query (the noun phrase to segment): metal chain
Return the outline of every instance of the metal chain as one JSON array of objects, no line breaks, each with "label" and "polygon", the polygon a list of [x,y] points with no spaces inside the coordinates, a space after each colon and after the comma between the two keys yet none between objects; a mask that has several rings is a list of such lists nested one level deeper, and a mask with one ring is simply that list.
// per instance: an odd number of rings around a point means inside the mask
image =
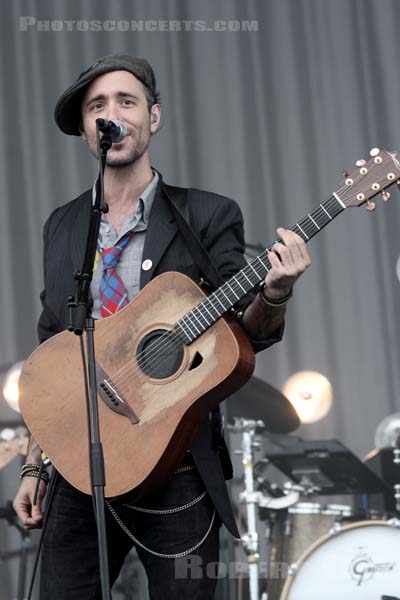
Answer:
[{"label": "metal chain", "polygon": [[174,472],[174,475],[189,471],[194,470],[196,467],[193,465],[187,465],[179,468]]},{"label": "metal chain", "polygon": [[201,495],[197,497],[193,500],[184,505],[170,509],[149,509],[128,504],[124,504],[124,506],[133,510],[144,513],[149,514],[165,515],[169,514],[173,514],[187,509],[193,506],[199,502],[204,498],[207,493],[206,489]]},{"label": "metal chain", "polygon": [[213,526],[216,514],[216,510],[214,508],[210,524],[205,534],[201,540],[195,545],[191,548],[187,550],[180,553],[172,554],[166,554],[157,552],[147,547],[138,540],[126,526],[120,518],[115,510],[108,501],[105,501],[106,504],[116,521],[122,529],[132,540],[136,544],[144,550],[157,557],[167,559],[174,559],[181,558],[193,552],[199,548],[204,542],[207,538]]}]

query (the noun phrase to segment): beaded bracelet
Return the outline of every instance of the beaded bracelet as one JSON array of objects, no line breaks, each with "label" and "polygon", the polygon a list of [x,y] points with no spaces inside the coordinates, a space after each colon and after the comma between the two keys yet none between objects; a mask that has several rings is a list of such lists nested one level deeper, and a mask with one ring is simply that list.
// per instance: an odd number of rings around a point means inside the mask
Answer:
[{"label": "beaded bracelet", "polygon": [[47,484],[49,483],[49,477],[48,473],[44,471],[40,473],[39,471],[27,471],[25,472],[20,474],[20,479],[24,478],[25,476],[32,477],[39,479],[43,481]]},{"label": "beaded bracelet", "polygon": [[20,479],[26,476],[30,476],[32,477],[39,478],[47,484],[49,481],[49,474],[45,469],[43,465],[42,466],[34,464],[27,463],[22,467],[20,475]]}]

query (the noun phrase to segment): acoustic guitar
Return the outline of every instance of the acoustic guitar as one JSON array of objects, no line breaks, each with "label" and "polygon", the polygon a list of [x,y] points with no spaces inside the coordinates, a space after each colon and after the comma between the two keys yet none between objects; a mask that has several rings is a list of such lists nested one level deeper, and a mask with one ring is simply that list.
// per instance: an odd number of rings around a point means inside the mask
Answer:
[{"label": "acoustic guitar", "polygon": [[[106,481],[105,495],[110,498],[134,491],[138,496],[153,490],[170,476],[179,464],[194,438],[201,422],[213,407],[244,384],[254,369],[254,354],[248,339],[238,324],[228,315],[235,304],[262,283],[270,267],[267,249],[221,286],[208,296],[187,276],[173,272],[161,274],[153,280],[124,308],[116,314],[96,323],[95,343],[100,429],[105,459]],[[20,407],[25,421],[33,436],[58,470],[73,486],[86,493],[91,493],[88,458],[88,437],[86,427],[86,409],[79,338],[68,332],[61,332],[40,345],[25,362],[19,381]],[[291,229],[307,242],[338,216],[345,208],[366,203],[369,210],[375,207],[371,199],[381,192],[385,201],[391,195],[384,190],[400,180],[400,165],[398,153],[374,149],[368,162],[358,161],[356,171],[350,175],[346,174],[341,187]]]}]

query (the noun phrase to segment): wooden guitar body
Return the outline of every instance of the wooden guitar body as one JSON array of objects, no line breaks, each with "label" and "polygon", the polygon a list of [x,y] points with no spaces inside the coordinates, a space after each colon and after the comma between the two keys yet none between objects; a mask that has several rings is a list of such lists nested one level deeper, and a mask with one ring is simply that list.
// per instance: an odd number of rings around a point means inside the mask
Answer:
[{"label": "wooden guitar body", "polygon": [[[199,425],[211,409],[246,382],[254,369],[254,354],[248,339],[237,323],[230,323],[222,317],[190,344],[181,343],[172,330],[176,321],[205,299],[204,293],[191,279],[179,273],[171,272],[159,276],[148,284],[128,306],[109,318],[96,322],[95,340],[100,428],[105,459],[106,481],[105,495],[113,497],[135,490],[137,497],[153,490],[166,481],[179,464],[194,438]],[[72,333],[62,332],[40,345],[26,361],[19,380],[20,407],[26,423],[35,439],[57,469],[73,486],[86,493],[91,493],[88,458],[88,441],[83,377],[79,338]]]}]

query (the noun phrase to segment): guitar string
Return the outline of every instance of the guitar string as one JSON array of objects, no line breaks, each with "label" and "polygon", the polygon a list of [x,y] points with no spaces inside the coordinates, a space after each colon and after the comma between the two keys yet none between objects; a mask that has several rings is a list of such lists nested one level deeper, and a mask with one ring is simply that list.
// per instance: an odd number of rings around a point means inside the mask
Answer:
[{"label": "guitar string", "polygon": [[[171,350],[181,346],[181,341],[178,334],[174,331],[169,330],[162,335],[153,346],[147,350],[143,351],[137,355],[137,363],[140,368],[140,358],[147,357],[148,367],[153,370],[160,366]],[[122,367],[107,379],[112,383],[120,386],[124,384],[127,377],[136,372],[141,372],[142,370],[136,366],[135,362],[131,361]],[[292,230],[297,228],[307,234],[315,234],[315,224],[311,225],[309,215],[294,226]],[[331,208],[333,201],[337,204],[337,200],[333,195],[323,204],[327,209]],[[316,219],[323,214],[327,215],[322,207],[318,207],[313,213]],[[345,187],[337,192],[338,193],[349,188]],[[199,319],[195,317],[201,327],[203,327]],[[239,288],[241,286],[236,284],[236,290],[240,291]],[[187,325],[189,330],[193,335],[193,330]],[[191,312],[193,312],[198,307],[194,307]],[[150,359],[154,359],[152,364]],[[198,311],[201,316],[201,310]],[[196,335],[195,339],[199,336]],[[257,285],[256,283],[253,288]]]},{"label": "guitar string", "polygon": [[[143,351],[137,355],[137,362],[140,367],[140,358],[147,357],[148,367],[154,370],[160,364],[160,360],[164,359],[167,352],[180,346],[181,342],[178,334],[174,331],[168,331],[160,337],[154,345],[147,350]],[[124,376],[128,375],[127,370],[134,372],[139,372],[133,361],[121,367],[118,371],[108,378],[112,383],[120,385],[124,384]],[[315,234],[315,226],[307,216],[305,224],[301,221],[292,228],[295,229],[301,223],[300,228],[307,234]],[[313,213],[317,220],[322,215],[326,215],[323,207],[318,207]],[[332,196],[324,204],[329,211],[333,202],[337,203],[336,197]],[[240,291],[240,283],[232,282],[231,288],[235,291]],[[199,325],[203,327],[200,320],[194,316],[197,320]],[[198,311],[202,318],[207,322],[199,309]],[[193,334],[193,330],[188,326],[189,331]],[[245,276],[242,275],[242,281],[244,282]],[[189,312],[193,312],[198,307],[196,307]],[[236,276],[239,281],[240,273]],[[156,359],[151,363],[152,358]],[[256,282],[253,287],[257,286]],[[258,273],[259,277],[262,276]]]},{"label": "guitar string", "polygon": [[[171,351],[180,347],[182,342],[178,333],[170,330],[161,335],[154,345],[138,354],[135,361],[128,362],[115,373],[106,379],[111,383],[120,386],[124,384],[127,378],[136,373],[142,372],[142,369],[138,368],[136,364],[140,367],[140,359],[146,358],[148,368],[154,370],[161,365]],[[308,236],[308,233],[316,235],[315,227],[308,215],[298,222],[292,229],[293,230],[297,228]],[[337,203],[337,199],[332,195],[328,200],[323,203],[324,207],[329,210],[333,202]],[[325,212],[321,205],[317,209],[312,212],[317,220]],[[344,191],[349,189],[346,185],[335,193],[339,195]],[[196,308],[205,321],[207,322],[197,305],[189,312],[194,312]],[[203,326],[200,320],[194,314],[194,317],[202,329]],[[188,325],[189,332],[195,335],[195,340],[198,337]],[[239,289],[240,285],[236,284],[236,290],[240,291]],[[261,255],[265,253],[269,249],[266,249]],[[362,179],[363,175],[361,175],[358,180]],[[233,282],[232,289],[236,282]],[[357,183],[357,179],[352,186]],[[240,271],[236,276],[240,276]],[[258,284],[256,283],[251,290]],[[150,362],[153,358],[153,363]],[[227,312],[229,308],[224,311]],[[184,319],[186,315],[181,320]]]},{"label": "guitar string", "polygon": [[[157,345],[160,346],[165,339],[169,339],[171,343],[170,344],[170,348],[174,347],[179,346],[180,343],[179,336],[173,332],[166,332],[166,335],[161,337],[159,341],[161,343],[155,345],[150,349],[156,358],[156,360],[160,359],[160,355],[155,353],[158,350]],[[311,226],[310,223],[311,220],[308,215],[307,217],[294,226],[293,229],[298,227],[299,231],[315,234],[315,225]],[[233,282],[233,285],[230,285],[231,290],[236,290],[240,292],[241,285],[239,281],[240,272],[236,277],[239,283]],[[190,311],[193,312],[197,309],[198,312],[205,322],[206,321],[208,326],[210,326],[203,314],[199,308],[199,305]],[[330,202],[338,202],[333,196],[325,203],[326,208],[331,208]],[[320,215],[326,211],[322,208],[318,208],[318,211],[312,211],[314,215],[318,221],[317,212]],[[204,327],[199,318],[194,314],[193,316],[197,321],[201,328]],[[119,371],[112,377],[115,382],[118,378]],[[187,327],[193,335],[193,331],[188,324]],[[121,373],[125,370],[125,366],[120,369]],[[242,282],[244,283],[245,276],[242,276]],[[154,368],[154,363],[149,365]],[[163,349],[168,349],[166,345]],[[140,358],[139,354],[137,358]],[[253,288],[254,286],[258,284],[254,284]],[[236,286],[234,289],[234,284]],[[149,350],[147,352],[149,355]]]},{"label": "guitar string", "polygon": [[[179,337],[175,332],[170,331],[165,333],[153,347],[142,353],[142,355],[147,353],[148,365],[153,370],[162,363],[166,356],[172,349],[179,348],[181,344]],[[127,364],[119,370],[120,376],[113,375],[110,379],[113,383],[117,383],[122,386],[127,376],[140,371],[133,362]],[[306,224],[301,221],[292,229],[295,229],[301,222],[299,229],[306,233],[315,234],[315,226],[311,227],[310,223]],[[331,199],[325,203],[326,208],[331,208]],[[140,355],[138,355],[137,365],[140,367]],[[240,283],[235,286],[239,292]],[[318,219],[316,210],[313,215]],[[319,213],[324,212],[322,208],[318,210]],[[203,316],[200,310],[198,310],[199,314]],[[197,319],[201,327],[201,321]],[[194,332],[188,327],[192,334]],[[235,289],[232,284],[231,289]]]}]

